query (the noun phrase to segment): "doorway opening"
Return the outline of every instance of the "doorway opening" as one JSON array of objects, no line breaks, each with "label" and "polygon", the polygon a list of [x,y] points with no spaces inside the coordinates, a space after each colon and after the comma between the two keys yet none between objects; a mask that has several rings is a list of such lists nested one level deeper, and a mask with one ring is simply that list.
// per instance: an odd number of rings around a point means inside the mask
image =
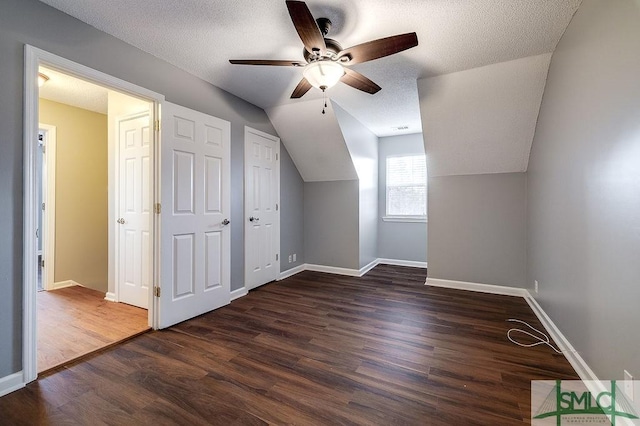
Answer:
[{"label": "doorway opening", "polygon": [[[27,45],[25,65],[25,196],[24,292],[25,304],[24,339],[24,382],[32,381],[42,372],[145,331],[154,325],[155,308],[152,290],[156,274],[155,220],[152,206],[156,199],[155,166],[158,133],[156,123],[162,96]],[[36,84],[36,75],[45,75],[43,86]]]}]

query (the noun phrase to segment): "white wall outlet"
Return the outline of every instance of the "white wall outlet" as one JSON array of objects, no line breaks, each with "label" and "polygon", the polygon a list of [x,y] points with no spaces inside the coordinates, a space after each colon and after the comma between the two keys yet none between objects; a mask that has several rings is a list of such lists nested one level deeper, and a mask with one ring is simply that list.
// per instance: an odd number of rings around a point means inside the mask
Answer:
[{"label": "white wall outlet", "polygon": [[289,263],[293,262],[292,261],[292,255],[289,255],[288,260]]},{"label": "white wall outlet", "polygon": [[627,397],[632,401],[634,400],[634,387],[633,376],[626,370],[624,370],[624,392]]},{"label": "white wall outlet", "polygon": [[293,256],[293,262],[296,262],[296,253],[294,253]]},{"label": "white wall outlet", "polygon": [[538,293],[539,289],[539,284],[537,280],[534,280],[534,290],[536,294]]}]

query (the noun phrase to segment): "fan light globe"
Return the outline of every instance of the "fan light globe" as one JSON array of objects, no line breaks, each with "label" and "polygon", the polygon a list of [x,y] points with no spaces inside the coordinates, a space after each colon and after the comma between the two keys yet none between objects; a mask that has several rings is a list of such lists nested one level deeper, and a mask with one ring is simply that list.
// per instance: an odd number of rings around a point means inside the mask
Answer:
[{"label": "fan light globe", "polygon": [[338,83],[338,82],[345,73],[343,67],[338,63],[331,61],[317,61],[306,65],[303,71],[303,75],[308,82],[314,87],[324,90],[333,86]]}]

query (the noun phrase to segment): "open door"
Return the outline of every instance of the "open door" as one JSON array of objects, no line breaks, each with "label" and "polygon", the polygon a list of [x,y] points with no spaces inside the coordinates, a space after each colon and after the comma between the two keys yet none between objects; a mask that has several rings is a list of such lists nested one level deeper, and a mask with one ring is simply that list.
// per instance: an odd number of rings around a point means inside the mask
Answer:
[{"label": "open door", "polygon": [[230,123],[220,119],[170,103],[164,102],[162,106],[161,147],[161,214],[160,285],[158,312],[158,327],[164,328],[215,309],[230,303],[230,229],[229,225],[230,205]]}]

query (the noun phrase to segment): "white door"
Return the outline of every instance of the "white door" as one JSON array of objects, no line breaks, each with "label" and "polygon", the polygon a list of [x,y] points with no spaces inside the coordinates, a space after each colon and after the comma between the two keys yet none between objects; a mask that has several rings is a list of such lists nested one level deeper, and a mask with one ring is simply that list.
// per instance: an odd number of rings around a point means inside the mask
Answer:
[{"label": "white door", "polygon": [[245,127],[245,278],[246,286],[251,289],[275,280],[280,272],[279,251],[279,166],[279,153],[280,139],[251,128]]},{"label": "white door", "polygon": [[161,148],[161,247],[160,252],[161,272],[161,288],[158,313],[158,324],[161,329],[230,303],[230,229],[228,220],[230,212],[230,123],[165,101],[162,105]]},{"label": "white door", "polygon": [[152,272],[151,253],[150,215],[152,206],[150,150],[152,133],[150,131],[150,117],[148,111],[118,119],[119,178],[118,193],[118,258],[118,301],[147,309],[149,301]]}]

